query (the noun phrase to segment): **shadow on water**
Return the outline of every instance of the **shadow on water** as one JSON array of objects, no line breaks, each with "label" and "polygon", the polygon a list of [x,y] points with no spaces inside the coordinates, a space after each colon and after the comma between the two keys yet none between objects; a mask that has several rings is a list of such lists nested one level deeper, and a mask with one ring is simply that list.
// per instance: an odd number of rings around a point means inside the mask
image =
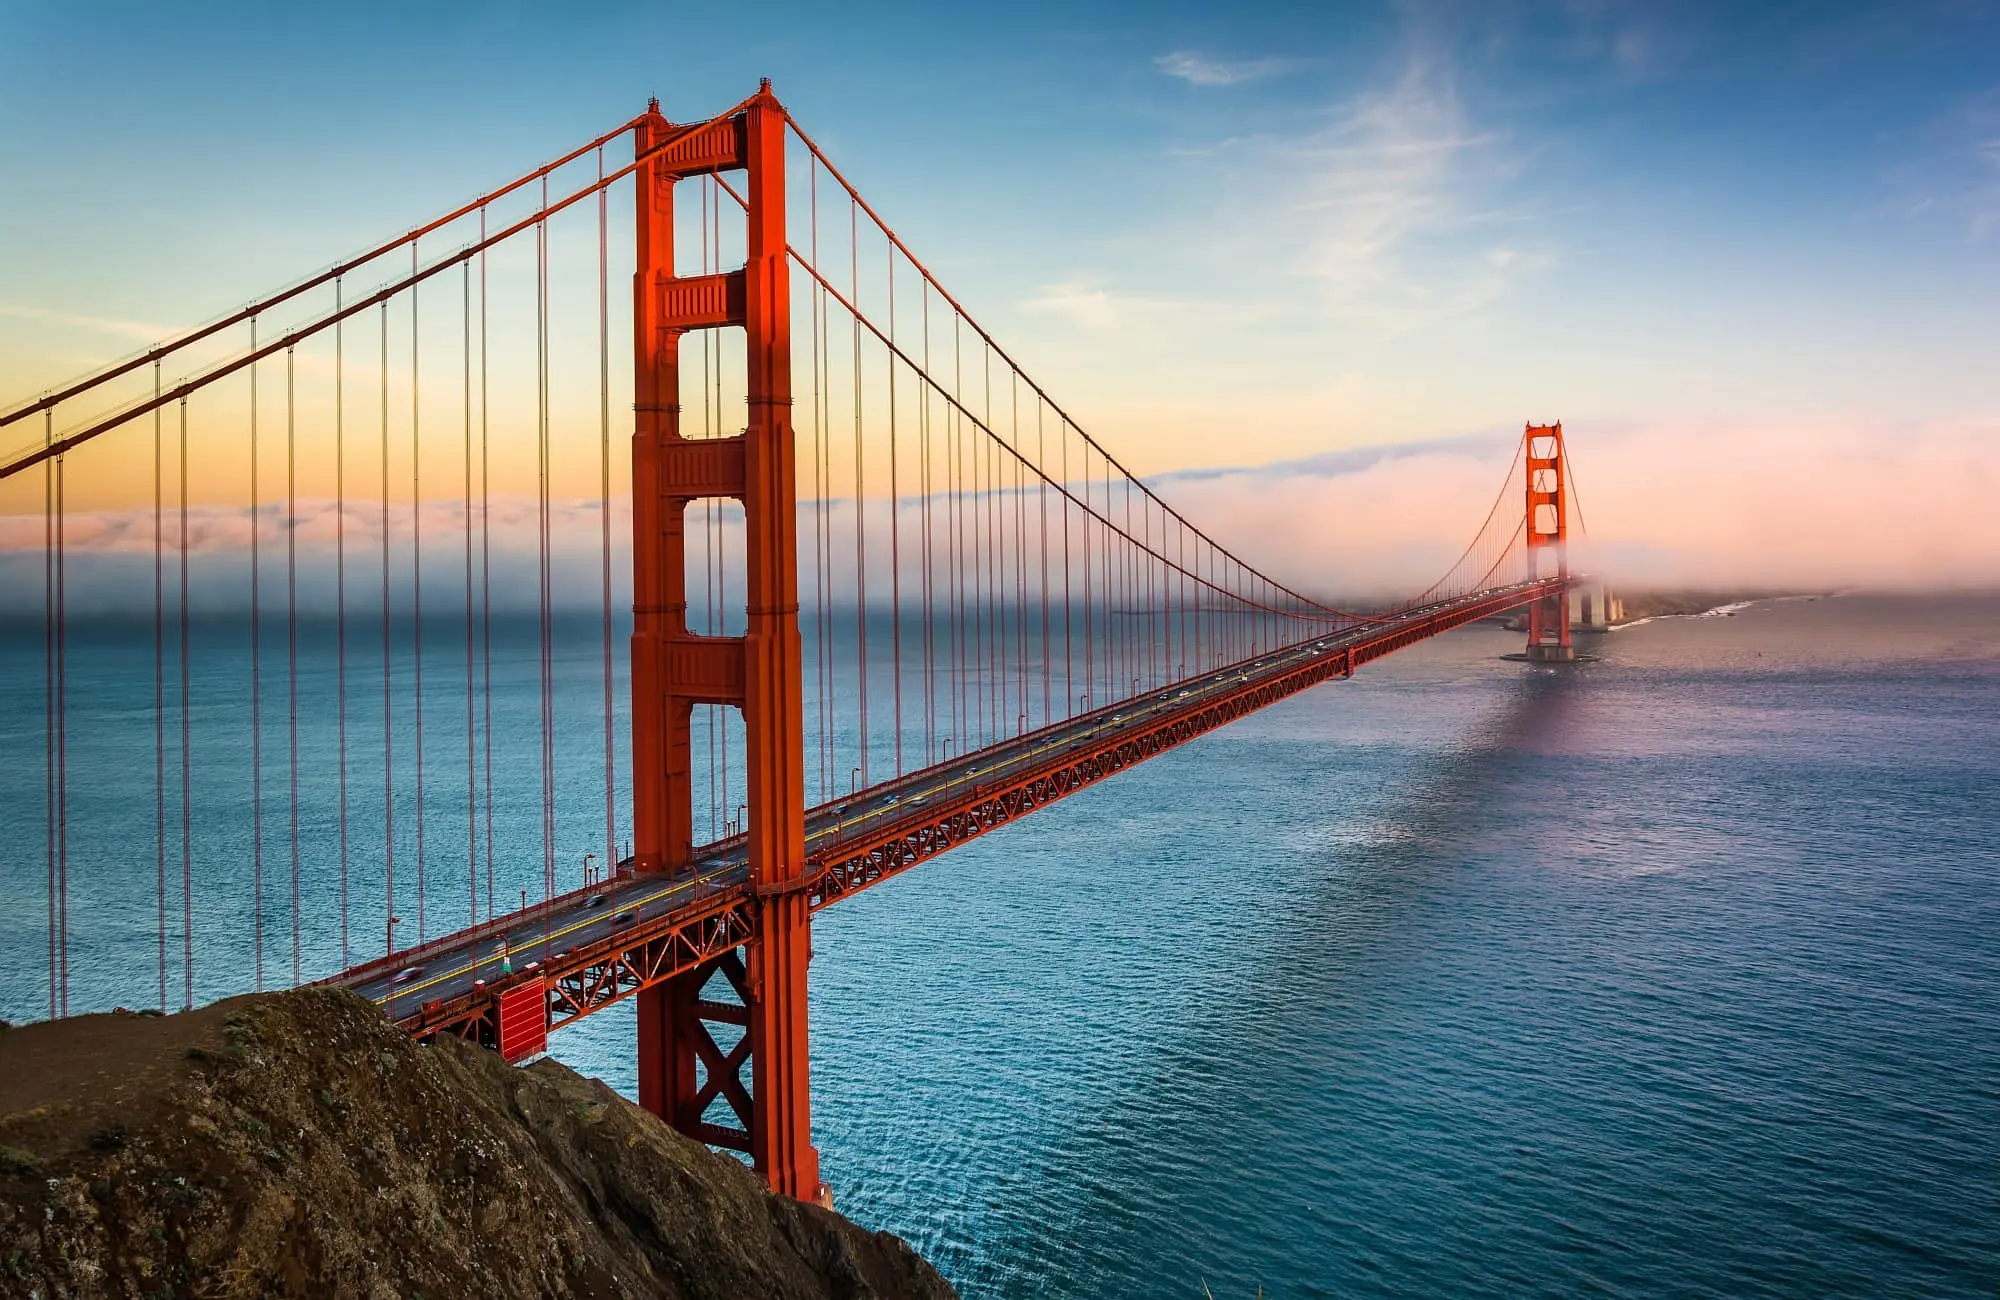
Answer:
[{"label": "shadow on water", "polygon": [[[1367,1068],[1365,1061],[1341,1060],[1343,1035],[1394,1033],[1393,985],[1410,964],[1422,963],[1433,904],[1452,891],[1478,840],[1533,819],[1532,773],[1538,751],[1563,738],[1576,710],[1577,692],[1568,672],[1524,674],[1501,706],[1450,751],[1401,774],[1395,794],[1354,815],[1329,812],[1329,820],[1361,821],[1361,834],[1303,849],[1292,869],[1273,878],[1271,906],[1242,931],[1247,939],[1221,979],[1196,995],[1192,1018],[1156,1045],[1149,1066],[1120,1082],[1115,1100],[1037,1154],[1046,1166],[1009,1186],[1037,1189],[1034,1204],[999,1204],[995,1220],[1015,1227],[987,1256],[997,1275],[967,1279],[976,1294],[1199,1294],[1203,1280],[1247,1293],[1277,1280],[1257,1262],[1297,1257],[1300,1232],[1340,1231],[1365,1211],[1293,1204],[1284,1166],[1321,1163],[1329,1153],[1367,1145],[1339,1140],[1328,1128],[1363,1124],[1320,1087],[1326,1075]],[[1338,754],[1333,768],[1364,764],[1364,756]],[[1340,1181],[1339,1170],[1321,1167],[1313,1182]],[[1327,1243],[1316,1240],[1310,1254],[1325,1259]]]}]

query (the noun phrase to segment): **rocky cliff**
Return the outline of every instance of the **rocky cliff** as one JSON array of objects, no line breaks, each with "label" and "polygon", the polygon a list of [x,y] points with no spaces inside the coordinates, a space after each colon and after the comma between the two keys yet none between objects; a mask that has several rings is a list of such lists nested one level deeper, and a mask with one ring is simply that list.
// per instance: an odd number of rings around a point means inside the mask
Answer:
[{"label": "rocky cliff", "polygon": [[102,1015],[0,1031],[0,1295],[52,1297],[140,1296],[517,1297],[945,1297],[953,1292],[900,1238],[866,1231],[833,1213],[770,1195],[743,1165],[685,1138],[601,1085],[549,1060],[519,1070],[457,1041],[418,1047],[363,1000],[338,991],[305,990],[229,1001],[178,1016]]}]

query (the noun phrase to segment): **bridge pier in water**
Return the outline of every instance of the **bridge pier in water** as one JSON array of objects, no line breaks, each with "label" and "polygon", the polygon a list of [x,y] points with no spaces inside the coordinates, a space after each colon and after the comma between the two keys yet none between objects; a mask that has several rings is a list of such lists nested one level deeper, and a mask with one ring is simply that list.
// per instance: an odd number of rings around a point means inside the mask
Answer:
[{"label": "bridge pier in water", "polygon": [[[672,875],[693,869],[692,712],[696,704],[732,706],[743,711],[748,787],[744,829],[757,921],[748,943],[638,993],[638,1078],[641,1103],[694,1138],[747,1152],[773,1189],[800,1199],[826,1200],[811,1136],[806,1013],[811,920],[805,893],[803,714],[785,191],[785,115],[766,84],[742,109],[690,132],[673,130],[653,105],[636,130],[637,254],[634,289],[635,419],[633,446],[634,620],[631,654],[635,873]],[[747,603],[744,636],[695,635],[687,622],[685,513],[690,502],[734,498],[744,507]],[[686,277],[675,274],[673,192],[678,180],[726,171],[747,172],[747,259],[741,270]],[[687,439],[681,429],[679,342],[688,331],[741,326],[747,353],[747,427],[741,435]],[[710,1123],[705,1115],[720,1098],[741,1127]],[[719,975],[737,1000],[712,1002],[704,993]],[[725,1048],[712,1026],[735,1026],[741,1036]]]}]

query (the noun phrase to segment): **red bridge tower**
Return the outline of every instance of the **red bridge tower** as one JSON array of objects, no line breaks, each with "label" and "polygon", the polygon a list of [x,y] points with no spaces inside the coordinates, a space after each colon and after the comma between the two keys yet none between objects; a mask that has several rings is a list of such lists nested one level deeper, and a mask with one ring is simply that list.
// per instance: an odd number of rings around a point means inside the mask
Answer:
[{"label": "red bridge tower", "polygon": [[1538,579],[1555,576],[1566,580],[1558,593],[1530,604],[1526,656],[1530,661],[1567,661],[1576,658],[1571,639],[1566,536],[1566,471],[1561,421],[1549,426],[1526,425],[1524,433],[1526,476],[1525,528],[1530,577]]},{"label": "red bridge tower", "polygon": [[[635,871],[672,874],[692,867],[691,711],[696,703],[741,709],[746,740],[748,857],[759,922],[741,957],[733,951],[638,995],[639,1088],[642,1105],[702,1141],[747,1151],[772,1188],[799,1199],[825,1199],[810,1131],[806,1013],[810,939],[807,897],[798,887],[805,867],[802,668],[799,622],[785,187],[785,114],[766,83],[742,110],[689,130],[671,127],[653,105],[636,132],[635,421],[633,444],[634,620],[631,655]],[[690,501],[735,498],[746,513],[747,621],[741,638],[692,634],[688,627],[684,519]],[[685,277],[675,273],[673,187],[684,178],[732,170],[747,172],[747,259],[741,270]],[[747,428],[741,436],[689,440],[681,434],[679,347],[684,333],[740,325],[747,352]],[[719,973],[734,991],[736,1002],[708,1000],[704,989]],[[710,1123],[705,1114],[720,1097],[741,1127]],[[713,1028],[734,1025],[742,1036],[724,1047]]]}]

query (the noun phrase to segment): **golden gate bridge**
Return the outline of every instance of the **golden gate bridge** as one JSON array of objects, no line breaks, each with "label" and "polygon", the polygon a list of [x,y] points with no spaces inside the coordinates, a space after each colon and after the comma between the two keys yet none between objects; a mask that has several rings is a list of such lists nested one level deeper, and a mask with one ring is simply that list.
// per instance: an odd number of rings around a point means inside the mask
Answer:
[{"label": "golden gate bridge", "polygon": [[[17,787],[40,766],[43,842],[9,849],[46,857],[48,1015],[71,1014],[72,962],[111,961],[89,930],[101,917],[148,942],[119,949],[113,987],[142,987],[130,954],[150,947],[159,1008],[195,1005],[200,967],[208,996],[312,979],[356,989],[418,1038],[459,1034],[517,1060],[545,1050],[551,1030],[635,998],[640,1102],[687,1133],[748,1155],[773,1188],[800,1198],[824,1195],[810,1129],[806,1017],[812,917],[820,909],[1255,710],[1466,623],[1525,608],[1529,659],[1569,659],[1566,463],[1560,425],[1528,425],[1492,509],[1446,573],[1406,600],[1361,611],[1333,606],[1269,576],[1188,519],[1081,427],[945,289],[765,86],[724,114],[680,125],[648,111],[505,186],[244,307],[0,414],[0,514],[38,522],[40,607],[14,600],[7,622],[40,636],[43,716],[4,733]],[[78,669],[76,598],[110,528],[143,593],[124,600],[139,671],[108,685]],[[154,858],[116,899],[92,877],[107,852],[78,842],[93,818],[144,797],[119,851]],[[120,751],[115,782],[80,782],[70,765],[106,712],[95,691],[153,743]],[[215,650],[203,582],[247,596],[247,663]],[[533,655],[494,637],[494,621],[532,598]],[[582,664],[602,681],[582,722],[557,714]],[[39,955],[8,952],[12,980],[38,980]]]}]

